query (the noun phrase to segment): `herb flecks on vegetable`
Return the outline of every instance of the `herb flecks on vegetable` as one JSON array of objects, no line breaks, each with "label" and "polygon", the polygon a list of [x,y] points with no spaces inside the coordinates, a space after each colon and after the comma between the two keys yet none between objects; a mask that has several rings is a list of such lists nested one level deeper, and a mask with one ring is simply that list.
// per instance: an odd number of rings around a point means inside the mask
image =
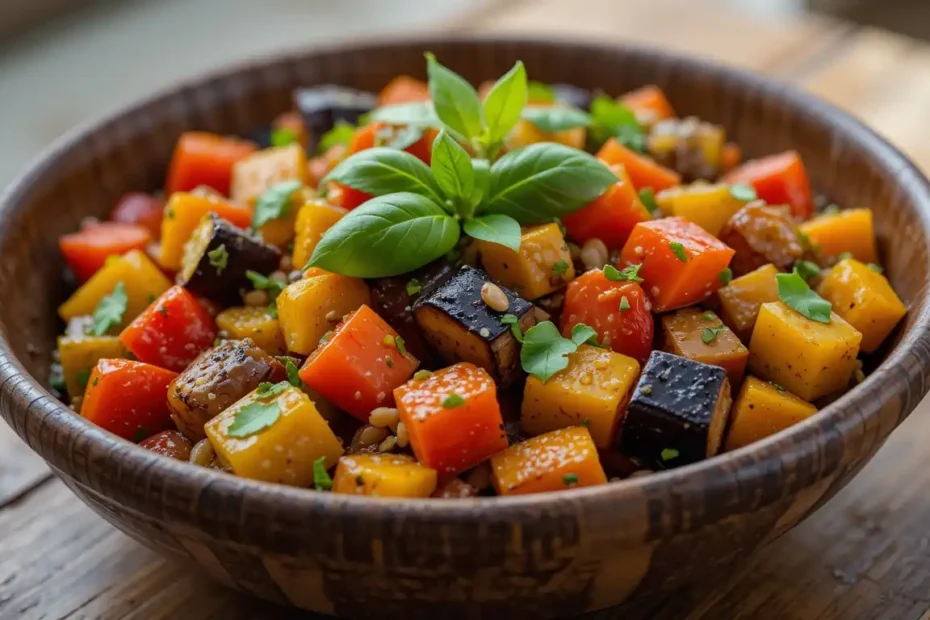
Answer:
[{"label": "herb flecks on vegetable", "polygon": [[682,262],[688,262],[688,257],[687,252],[682,244],[678,242],[669,242],[669,247],[678,260]]},{"label": "herb flecks on vegetable", "polygon": [[639,283],[644,281],[638,274],[643,264],[629,265],[621,270],[616,269],[613,265],[607,264],[602,268],[606,279],[610,281],[629,281]]},{"label": "herb flecks on vegetable", "polygon": [[234,419],[228,428],[227,433],[230,437],[244,438],[258,433],[274,424],[279,419],[281,411],[276,399],[269,402],[252,402],[238,410]]},{"label": "herb flecks on vegetable", "polygon": [[639,197],[645,208],[653,215],[657,214],[660,210],[655,198],[655,194],[653,188],[649,187],[644,187],[639,192]]},{"label": "herb flecks on vegetable", "polygon": [[465,404],[465,399],[461,396],[457,394],[449,394],[442,402],[442,406],[447,409],[457,407]]},{"label": "herb flecks on vegetable", "polygon": [[787,274],[777,274],[776,279],[779,299],[788,306],[808,319],[822,323],[829,324],[831,320],[832,305],[814,292],[797,272]]},{"label": "herb flecks on vegetable", "polygon": [[882,274],[884,270],[883,269],[880,265],[873,263],[868,263],[868,268],[874,272],[880,274]]},{"label": "herb flecks on vegetable", "polygon": [[564,260],[560,260],[553,264],[552,269],[553,273],[559,276],[564,276],[568,270],[569,264]]},{"label": "herb flecks on vegetable", "polygon": [[93,313],[93,324],[92,333],[96,336],[102,336],[106,334],[114,327],[120,324],[127,309],[128,299],[124,282],[117,282],[112,293],[103,297],[98,304]]},{"label": "herb flecks on vegetable", "polygon": [[284,181],[273,186],[261,194],[256,201],[254,214],[251,225],[253,230],[257,230],[270,221],[288,216],[293,196],[302,186],[299,181]]},{"label": "herb flecks on vegetable", "polygon": [[422,286],[420,282],[415,278],[411,278],[407,283],[405,288],[408,295],[411,296],[415,295],[421,292]]},{"label": "herb flecks on vegetable", "polygon": [[661,451],[660,455],[661,461],[667,461],[675,459],[679,457],[679,451],[675,449],[670,448],[666,448]]},{"label": "herb flecks on vegetable", "polygon": [[313,465],[313,478],[314,488],[319,491],[323,491],[330,490],[333,485],[333,481],[328,472],[325,464],[326,456],[322,456],[314,460]]},{"label": "herb flecks on vegetable", "polygon": [[728,267],[723,269],[720,273],[718,277],[721,283],[725,285],[729,284],[732,280],[733,274],[732,270]]},{"label": "herb flecks on vegetable", "polygon": [[722,325],[717,327],[713,327],[703,328],[701,335],[701,339],[703,343],[708,344],[712,343],[717,337],[720,332],[724,329]]},{"label": "herb flecks on vegetable", "polygon": [[223,270],[228,266],[229,254],[224,244],[221,245],[207,253],[207,255],[210,265],[214,267],[216,270],[217,275],[221,275]]},{"label": "herb flecks on vegetable", "polygon": [[619,307],[620,311],[628,311],[631,307],[627,296],[623,295],[621,298]]}]

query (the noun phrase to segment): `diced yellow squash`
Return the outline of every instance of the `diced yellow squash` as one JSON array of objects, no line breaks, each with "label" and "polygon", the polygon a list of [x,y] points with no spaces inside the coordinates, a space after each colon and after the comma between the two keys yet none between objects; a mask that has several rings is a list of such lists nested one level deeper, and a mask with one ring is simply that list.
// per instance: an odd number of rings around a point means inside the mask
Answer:
[{"label": "diced yellow squash", "polygon": [[723,322],[745,343],[749,342],[762,303],[778,301],[776,276],[779,272],[774,265],[768,264],[732,280],[728,285],[717,290],[720,306],[720,316]]},{"label": "diced yellow squash", "polygon": [[[314,481],[313,462],[323,456],[326,469],[335,465],[344,451],[340,442],[308,396],[295,387],[289,386],[269,397],[254,391],[208,422],[203,429],[221,462],[227,464],[236,475],[252,479],[302,487],[310,486]],[[230,427],[245,408],[254,406],[277,408],[278,416],[271,424],[248,436],[238,437],[230,435]]]},{"label": "diced yellow squash", "polygon": [[278,319],[274,317],[267,307],[233,307],[220,312],[215,319],[219,329],[227,332],[229,338],[237,340],[249,338],[260,348],[271,355],[283,355],[287,350]]},{"label": "diced yellow squash", "polygon": [[276,184],[287,181],[298,181],[302,184],[306,184],[307,174],[307,162],[304,150],[299,144],[294,143],[289,145],[269,148],[258,151],[235,163],[233,167],[230,197],[235,201],[244,204],[253,204],[261,194]]},{"label": "diced yellow squash", "polygon": [[810,240],[818,245],[825,255],[834,256],[848,252],[855,258],[865,263],[877,261],[877,254],[872,210],[865,208],[841,211],[837,213],[818,216],[801,224],[800,229]]},{"label": "diced yellow squash", "polygon": [[660,192],[656,197],[657,203],[664,214],[671,216],[679,216],[696,224],[712,235],[717,236],[730,218],[747,203],[732,196],[729,184],[710,184],[699,182],[691,185],[671,188]]},{"label": "diced yellow squash", "polygon": [[371,298],[369,288],[363,280],[326,272],[320,274],[304,278],[287,286],[277,299],[277,307],[280,324],[288,350],[305,356],[314,350],[325,333],[331,330],[341,321],[343,316],[357,309],[363,305],[371,305]]},{"label": "diced yellow squash", "polygon": [[561,288],[574,277],[575,273],[571,256],[564,238],[559,227],[555,222],[547,224],[523,228],[519,252],[516,252],[502,245],[480,240],[477,245],[483,266],[490,277],[494,280],[513,290],[526,300],[534,300]]},{"label": "diced yellow squash", "polygon": [[120,328],[126,326],[149,306],[153,300],[170,288],[171,282],[142,251],[133,250],[120,257],[112,257],[59,308],[59,314],[63,320],[67,321],[75,317],[92,314],[102,298],[112,293],[119,282],[124,284],[127,297],[127,309],[123,316]]},{"label": "diced yellow squash", "polygon": [[569,355],[569,365],[544,383],[531,374],[526,381],[520,421],[521,428],[530,435],[538,435],[558,429],[586,425],[597,448],[606,449],[612,445],[631,391],[639,376],[640,366],[636,360],[621,354],[588,345],[581,345],[577,351]]},{"label": "diced yellow squash", "polygon": [[325,232],[343,217],[348,211],[342,208],[330,205],[320,198],[306,202],[297,212],[295,228],[296,233],[293,254],[293,265],[299,269],[308,263],[315,248]]},{"label": "diced yellow squash", "polygon": [[725,451],[734,450],[758,441],[785,429],[813,415],[818,410],[815,406],[765,381],[751,376],[746,379],[730,412],[730,424],[725,443]]},{"label": "diced yellow squash", "polygon": [[281,217],[273,219],[264,224],[259,230],[262,239],[267,243],[283,248],[295,237],[295,226],[300,208],[310,200],[315,200],[317,195],[315,191],[309,188],[302,188],[293,194],[288,209]]},{"label": "diced yellow squash", "polygon": [[209,191],[196,191],[191,193],[183,192],[176,192],[172,194],[165,208],[161,226],[161,253],[158,262],[166,269],[178,272],[181,268],[185,245],[204,217],[211,212],[239,227],[248,227],[252,217],[252,210],[245,206],[230,203],[221,196]]},{"label": "diced yellow squash", "polygon": [[857,366],[857,359],[862,335],[834,311],[828,324],[810,320],[779,301],[762,304],[751,339],[749,367],[753,374],[778,384],[804,400],[811,401],[845,389]]},{"label": "diced yellow squash", "polygon": [[81,396],[84,392],[90,374],[99,359],[123,358],[127,355],[124,347],[116,336],[88,336],[63,336],[58,338],[58,348],[62,370],[67,390],[70,396]]},{"label": "diced yellow squash", "polygon": [[410,456],[397,454],[377,454],[361,453],[340,458],[333,481],[333,492],[337,493],[389,497],[425,498],[431,496],[437,485],[437,471],[423,465]]},{"label": "diced yellow squash", "polygon": [[885,277],[865,264],[855,259],[846,259],[834,266],[825,276],[818,289],[819,294],[832,303],[835,312],[862,333],[861,350],[868,353],[876,350],[906,313],[907,309],[890,285]]},{"label": "diced yellow squash", "polygon": [[606,483],[607,479],[600,461],[596,447],[587,428],[573,427],[553,431],[516,444],[500,452],[491,458],[492,482],[499,495],[523,494],[562,490],[575,487],[598,485]]},{"label": "diced yellow squash", "polygon": [[544,132],[540,130],[529,120],[521,119],[505,141],[507,149],[514,150],[539,142],[554,142],[578,149],[584,149],[587,134],[584,126],[555,132]]}]

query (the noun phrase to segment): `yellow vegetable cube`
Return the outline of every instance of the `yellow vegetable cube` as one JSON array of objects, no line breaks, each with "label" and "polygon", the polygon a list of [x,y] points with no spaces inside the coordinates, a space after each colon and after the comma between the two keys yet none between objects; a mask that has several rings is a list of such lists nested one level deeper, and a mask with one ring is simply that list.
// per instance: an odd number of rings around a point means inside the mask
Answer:
[{"label": "yellow vegetable cube", "polygon": [[273,316],[267,307],[233,307],[223,311],[215,318],[218,328],[227,332],[229,338],[238,340],[249,338],[261,349],[272,355],[283,355],[287,350],[278,319]]},{"label": "yellow vegetable cube", "polygon": [[834,256],[847,252],[851,253],[853,257],[863,262],[876,262],[877,254],[873,222],[873,215],[871,209],[861,208],[841,211],[835,214],[821,215],[801,224],[800,229],[813,242],[819,245],[824,254]]},{"label": "yellow vegetable cube", "polygon": [[276,300],[280,324],[288,350],[304,355],[308,354],[316,348],[322,336],[336,326],[344,315],[357,309],[363,305],[371,305],[371,298],[368,286],[363,280],[326,272],[296,281],[286,287]]},{"label": "yellow vegetable cube", "polygon": [[778,301],[776,276],[779,272],[773,264],[767,264],[734,280],[717,291],[720,304],[720,318],[744,343],[749,342],[762,303]]},{"label": "yellow vegetable cube", "polygon": [[515,291],[525,300],[533,300],[557,290],[574,278],[575,272],[569,250],[558,225],[554,223],[523,228],[520,249],[516,252],[502,245],[480,240],[477,245],[483,266],[492,279]]},{"label": "yellow vegetable cube", "polygon": [[717,236],[730,218],[747,203],[732,196],[730,192],[730,186],[726,184],[710,184],[699,182],[691,185],[672,188],[660,192],[655,198],[664,215],[679,216],[696,224],[712,235]]},{"label": "yellow vegetable cube", "polygon": [[376,454],[363,453],[342,457],[339,461],[334,478],[333,492],[338,493],[388,497],[397,497],[420,498],[429,497],[435,490],[437,483],[437,471],[423,465],[410,456],[397,454]]},{"label": "yellow vegetable cube", "polygon": [[[315,191],[309,188],[302,188],[293,194],[286,212],[281,217],[273,219],[264,224],[259,230],[262,240],[268,243],[282,248],[295,238],[295,226],[300,207],[311,200],[315,200],[317,195]],[[304,266],[301,263],[298,267]]]},{"label": "yellow vegetable cube", "polygon": [[762,378],[779,384],[793,394],[810,401],[845,389],[857,366],[857,357],[862,335],[834,311],[829,324],[810,320],[780,301],[762,304],[751,339],[749,367],[754,374]]},{"label": "yellow vegetable cube", "polygon": [[510,150],[515,150],[538,142],[554,142],[578,149],[584,149],[586,138],[586,128],[580,127],[554,132],[544,132],[540,130],[529,120],[521,119],[506,139],[506,147]]},{"label": "yellow vegetable cube", "polygon": [[185,246],[204,217],[211,212],[235,225],[243,228],[248,226],[252,218],[252,212],[250,208],[228,202],[221,196],[211,191],[197,190],[193,192],[176,192],[172,194],[165,208],[161,226],[161,253],[158,260],[164,268],[178,272],[182,267]]},{"label": "yellow vegetable cube", "polygon": [[818,290],[820,295],[832,303],[835,312],[862,333],[861,350],[869,353],[876,350],[906,313],[906,308],[883,275],[855,259],[848,259],[840,262],[831,269],[824,278]]},{"label": "yellow vegetable cube", "polygon": [[586,425],[596,446],[601,449],[608,449],[612,444],[627,401],[639,375],[640,367],[636,360],[621,354],[583,344],[577,351],[569,355],[569,365],[544,383],[531,374],[526,381],[520,419],[521,428],[530,435],[538,435],[561,428]]},{"label": "yellow vegetable cube", "polygon": [[253,204],[261,194],[273,186],[286,181],[298,181],[302,184],[306,183],[307,173],[307,162],[305,153],[302,147],[296,143],[285,146],[275,147],[260,150],[237,162],[233,166],[230,197],[235,201],[244,204]]},{"label": "yellow vegetable cube", "polygon": [[315,248],[325,232],[344,216],[348,211],[342,208],[329,205],[324,200],[310,200],[300,208],[297,214],[295,227],[296,232],[293,255],[293,263],[295,268],[301,268],[308,263]]},{"label": "yellow vegetable cube", "polygon": [[[204,428],[208,439],[222,462],[229,465],[236,475],[252,479],[303,487],[309,486],[314,482],[313,463],[323,456],[327,470],[335,464],[344,451],[340,442],[308,396],[295,387],[287,384],[279,384],[264,394],[254,391],[208,422]],[[255,432],[242,436],[235,436],[239,428],[250,420],[252,424],[244,428]]]},{"label": "yellow vegetable cube", "polygon": [[127,355],[124,347],[116,336],[63,336],[58,338],[58,348],[64,379],[69,396],[81,396],[84,392],[90,374],[99,359],[123,358]]},{"label": "yellow vegetable cube", "polygon": [[804,420],[817,412],[817,407],[769,383],[750,376],[745,381],[733,406],[730,416],[730,425],[725,444],[725,451],[734,450],[765,438]]},{"label": "yellow vegetable cube", "polygon": [[148,307],[153,300],[170,288],[171,282],[145,254],[138,250],[133,250],[120,257],[111,258],[63,304],[59,308],[59,314],[63,320],[67,321],[75,317],[92,314],[102,298],[112,293],[119,282],[124,284],[127,297],[127,308],[119,327],[125,327]]}]

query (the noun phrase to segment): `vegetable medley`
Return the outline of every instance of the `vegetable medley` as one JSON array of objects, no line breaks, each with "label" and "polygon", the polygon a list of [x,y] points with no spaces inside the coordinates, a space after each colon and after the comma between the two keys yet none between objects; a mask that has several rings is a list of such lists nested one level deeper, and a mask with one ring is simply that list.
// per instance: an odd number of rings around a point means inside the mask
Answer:
[{"label": "vegetable medley", "polygon": [[277,117],[271,128],[241,139],[191,131],[179,137],[162,194],[128,193],[105,221],[90,220],[59,241],[77,289],[58,311],[67,324],[52,371],[52,383],[86,419],[151,451],[253,479],[354,495],[449,498],[543,492],[599,484],[696,462],[752,443],[797,423],[864,378],[860,356],[879,350],[907,310],[881,272],[869,208],[840,209],[813,196],[802,159],[794,150],[745,161],[722,127],[693,117],[679,117],[660,89],[651,85],[618,97],[529,81],[522,63],[477,89],[427,53],[428,82],[398,76],[377,95],[336,86],[301,88],[294,93],[294,110]]}]

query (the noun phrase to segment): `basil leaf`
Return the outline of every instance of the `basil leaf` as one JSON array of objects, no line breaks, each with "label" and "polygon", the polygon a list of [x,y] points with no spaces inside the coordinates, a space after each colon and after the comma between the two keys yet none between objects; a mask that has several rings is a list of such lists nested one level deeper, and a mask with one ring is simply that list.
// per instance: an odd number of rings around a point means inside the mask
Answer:
[{"label": "basil leaf", "polygon": [[803,279],[807,280],[820,275],[821,271],[820,266],[816,263],[806,260],[799,260],[794,264],[794,269]]},{"label": "basil leaf", "polygon": [[307,267],[315,266],[348,276],[363,278],[385,277],[406,273],[424,265],[452,250],[461,235],[458,222],[433,201],[421,195],[404,192],[374,198],[347,214],[325,233],[313,253]]},{"label": "basil leaf", "polygon": [[487,129],[487,143],[492,144],[502,141],[515,126],[520,119],[521,111],[526,104],[528,95],[528,89],[526,72],[522,61],[517,61],[513,68],[509,71],[496,82],[486,96],[483,106],[484,117]]},{"label": "basil leaf", "polygon": [[526,372],[535,376],[545,383],[553,375],[568,366],[568,354],[577,350],[577,345],[571,340],[563,338],[553,323],[549,321],[545,321],[532,327],[525,332],[521,352],[521,365]]},{"label": "basil leaf", "polygon": [[473,159],[471,162],[474,173],[474,186],[473,191],[469,199],[469,205],[474,209],[481,203],[488,191],[490,183],[490,162],[486,159]]},{"label": "basil leaf", "polygon": [[227,429],[227,434],[232,437],[243,438],[251,436],[273,425],[279,419],[281,411],[278,402],[275,400],[267,403],[259,402],[252,402],[237,411],[233,421]]},{"label": "basil leaf", "polygon": [[469,154],[453,139],[442,129],[433,142],[431,160],[431,169],[436,183],[445,196],[454,200],[468,201],[475,189],[475,174]]},{"label": "basil leaf", "polygon": [[416,143],[423,137],[423,129],[415,125],[409,125],[398,128],[388,126],[376,133],[376,146],[384,146],[398,150],[404,150]]},{"label": "basil leaf", "polygon": [[440,64],[432,53],[427,53],[427,70],[429,78],[429,89],[435,112],[443,124],[470,140],[481,136],[483,132],[482,107],[476,91],[470,84],[459,75]]},{"label": "basil leaf", "polygon": [[499,214],[488,214],[465,221],[463,228],[465,233],[473,238],[499,244],[509,248],[515,252],[519,250],[521,239],[521,231],[520,224],[510,216]]},{"label": "basil leaf", "polygon": [[332,147],[338,145],[349,145],[355,133],[355,127],[349,123],[342,120],[337,120],[334,127],[321,136],[317,149],[319,153],[324,153]]},{"label": "basil leaf", "polygon": [[404,151],[386,147],[375,147],[360,151],[341,162],[327,175],[324,181],[335,181],[374,196],[381,196],[401,192],[410,192],[424,196],[436,202],[442,202],[438,188],[429,167],[413,155]]},{"label": "basil leaf", "polygon": [[592,100],[591,107],[591,114],[593,125],[592,136],[597,143],[606,141],[609,137],[614,137],[625,146],[641,153],[645,150],[645,131],[637,119],[635,113],[628,107],[606,95],[599,95]]},{"label": "basil leaf", "polygon": [[541,132],[551,133],[581,127],[587,127],[591,125],[591,117],[583,111],[568,105],[558,104],[550,106],[528,106],[523,109],[521,117],[533,123]]},{"label": "basil leaf", "polygon": [[391,125],[416,125],[422,127],[442,128],[442,125],[430,101],[419,101],[382,106],[371,111],[370,120],[384,122]]},{"label": "basil leaf", "polygon": [[108,333],[113,327],[117,326],[122,322],[124,314],[127,310],[128,300],[124,282],[120,281],[115,286],[111,294],[104,296],[97,305],[93,313],[93,326],[92,333],[96,336],[102,336]]},{"label": "basil leaf", "polygon": [[556,98],[555,93],[551,86],[542,82],[536,81],[528,81],[528,100],[537,103],[555,102]]},{"label": "basil leaf", "polygon": [[831,320],[832,305],[814,292],[797,272],[787,274],[777,274],[776,279],[779,299],[788,306],[808,319],[822,323],[829,324]]},{"label": "basil leaf", "polygon": [[251,225],[253,230],[257,230],[269,221],[287,216],[290,209],[292,197],[302,186],[301,182],[296,180],[277,183],[262,193],[257,199]]},{"label": "basil leaf", "polygon": [[578,323],[573,328],[571,334],[571,340],[578,346],[587,343],[597,345],[597,332],[591,327],[583,323]]},{"label": "basil leaf", "polygon": [[483,212],[508,214],[523,224],[529,224],[550,221],[554,218],[570,214],[599,196],[618,179],[610,170],[590,154],[557,143],[536,143],[506,154],[491,167],[491,183],[489,195],[484,204]]}]

